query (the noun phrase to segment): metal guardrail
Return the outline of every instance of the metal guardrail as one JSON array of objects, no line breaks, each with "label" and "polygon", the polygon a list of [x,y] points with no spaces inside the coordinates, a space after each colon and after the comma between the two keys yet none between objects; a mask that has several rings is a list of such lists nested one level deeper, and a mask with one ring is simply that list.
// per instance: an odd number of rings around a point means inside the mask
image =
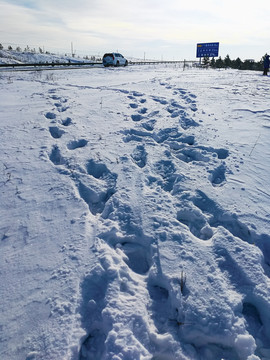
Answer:
[{"label": "metal guardrail", "polygon": [[143,60],[145,61],[136,61],[134,62],[130,61],[129,64],[132,65],[146,65],[151,64],[149,65],[160,64],[185,64],[194,63],[197,61],[193,60],[176,60],[170,61],[172,60],[166,61],[163,60],[159,61],[152,61],[154,60],[147,61]]},{"label": "metal guardrail", "polygon": [[[52,68],[57,67],[78,67],[93,66],[97,65],[101,66],[104,64],[101,62],[54,62],[50,63],[46,62],[47,63],[26,63],[4,64],[0,64],[0,68],[26,68],[24,67],[31,68],[52,67]],[[183,64],[184,66],[190,64],[196,63],[197,62],[193,60],[171,61],[147,61],[143,60],[145,61],[129,61],[128,64],[131,65],[146,65],[167,64]]]},{"label": "metal guardrail", "polygon": [[102,65],[102,62],[75,62],[77,63],[70,62],[66,63],[58,62],[54,62],[50,63],[24,63],[6,64],[0,64],[0,67],[4,68],[9,67],[9,68],[22,67],[42,67],[49,66],[53,67],[58,66],[79,66],[86,65],[90,66],[97,65]]}]

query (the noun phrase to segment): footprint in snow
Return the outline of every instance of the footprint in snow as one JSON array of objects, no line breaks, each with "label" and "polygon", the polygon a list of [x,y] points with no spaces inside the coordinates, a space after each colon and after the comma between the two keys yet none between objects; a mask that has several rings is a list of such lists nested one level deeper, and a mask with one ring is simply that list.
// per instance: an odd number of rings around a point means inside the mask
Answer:
[{"label": "footprint in snow", "polygon": [[211,227],[209,225],[205,217],[201,211],[186,204],[185,208],[182,209],[177,212],[177,220],[181,223],[187,226],[192,234],[198,238],[202,240],[210,240],[213,235],[213,231]]},{"label": "footprint in snow", "polygon": [[195,147],[186,147],[185,145],[185,147],[179,150],[177,148],[174,152],[175,155],[178,159],[187,163],[194,162],[209,162],[211,158],[211,153],[210,155],[207,151],[199,149]]},{"label": "footprint in snow", "polygon": [[47,112],[45,115],[46,118],[50,120],[52,120],[56,119],[56,114],[52,112]]},{"label": "footprint in snow", "polygon": [[57,145],[54,145],[50,154],[49,158],[51,162],[55,165],[63,165],[67,162],[66,161],[62,156],[60,150]]},{"label": "footprint in snow", "polygon": [[85,147],[87,145],[88,141],[84,139],[82,139],[78,140],[71,141],[67,144],[67,148],[70,150],[76,150],[74,149]]},{"label": "footprint in snow", "polygon": [[141,275],[145,275],[149,270],[152,264],[152,260],[150,252],[150,248],[146,248],[146,247],[138,243],[128,242],[117,243],[117,247],[123,251],[126,256],[124,260],[130,269],[134,272]]},{"label": "footprint in snow", "polygon": [[51,98],[52,99],[56,101],[61,99],[62,98],[56,95],[52,95]]},{"label": "footprint in snow", "polygon": [[[189,136],[184,139],[182,139],[182,143],[187,143],[190,147],[180,147],[173,143],[169,144],[171,148],[175,155],[178,159],[187,163],[192,162],[208,162],[212,159],[225,159],[229,156],[229,151],[225,149],[217,149],[210,147],[198,146],[194,146],[194,138],[191,136]],[[215,183],[218,183],[217,174],[218,176],[218,170],[211,180]],[[216,180],[213,179],[216,178]]]},{"label": "footprint in snow", "polygon": [[138,108],[138,104],[134,103],[130,103],[129,106],[134,109]]},{"label": "footprint in snow", "polygon": [[62,121],[62,125],[67,126],[71,125],[72,121],[72,119],[68,117],[66,119]]},{"label": "footprint in snow", "polygon": [[[127,130],[124,130],[122,133],[126,135],[123,137],[123,141],[126,142],[134,141],[139,142],[144,142],[142,141],[149,143],[154,144],[154,140],[152,138],[153,134],[151,132],[143,130],[131,129]],[[143,126],[143,128],[145,128],[144,124],[142,124]]]},{"label": "footprint in snow", "polygon": [[239,238],[243,241],[248,243],[259,247],[263,255],[264,259],[263,267],[265,272],[268,277],[270,277],[270,236],[266,234],[262,234],[260,235],[255,233],[254,228],[250,229],[245,223],[241,222],[236,214],[225,210],[219,206],[216,202],[209,198],[203,191],[197,190],[196,195],[191,197],[191,200],[194,204],[197,207],[203,212],[208,219],[209,225],[216,228],[220,226],[224,228],[234,236]]},{"label": "footprint in snow", "polygon": [[147,158],[147,154],[143,145],[138,145],[134,150],[131,156],[134,162],[141,168],[143,168],[146,164]]},{"label": "footprint in snow", "polygon": [[142,120],[143,118],[143,116],[139,114],[134,114],[132,115],[131,116],[131,117],[134,122],[138,122]]},{"label": "footprint in snow", "polygon": [[148,109],[144,107],[145,108],[140,109],[138,112],[141,114],[145,114],[148,110]]},{"label": "footprint in snow", "polygon": [[49,127],[49,130],[52,137],[56,139],[61,138],[64,133],[65,133],[64,130],[57,128],[59,127],[54,126],[53,127]]},{"label": "footprint in snow", "polygon": [[181,95],[185,95],[187,91],[181,88],[177,89]]},{"label": "footprint in snow", "polygon": [[153,137],[154,139],[158,144],[163,143],[168,140],[179,140],[179,142],[182,135],[182,133],[179,133],[178,128],[166,128],[154,133]]},{"label": "footprint in snow", "polygon": [[156,123],[156,120],[152,119],[152,120],[147,121],[143,123],[142,124],[143,128],[147,130],[147,131],[151,131],[153,130]]},{"label": "footprint in snow", "polygon": [[97,163],[92,159],[87,162],[86,167],[87,173],[97,179],[112,177],[115,178],[115,174],[114,176],[109,170],[106,165],[102,163]]},{"label": "footprint in snow", "polygon": [[196,127],[200,125],[194,120],[187,115],[185,111],[182,111],[176,115],[180,115],[179,124],[180,122],[181,127],[185,130],[189,129],[191,127]]},{"label": "footprint in snow", "polygon": [[180,190],[179,189],[179,185],[183,180],[184,176],[176,173],[176,169],[174,163],[170,160],[160,160],[154,164],[154,167],[157,173],[161,178],[161,180],[157,178],[148,178],[149,182],[149,185],[155,181],[156,181],[159,186],[164,190],[168,192],[174,191],[172,192],[177,193],[176,189]]},{"label": "footprint in snow", "polygon": [[60,112],[64,112],[69,109],[69,106],[63,106],[61,105],[57,107],[57,110]]},{"label": "footprint in snow", "polygon": [[[59,101],[61,103],[65,103],[69,100],[66,98],[64,98],[60,96],[56,95],[54,95],[50,96],[51,99],[55,101]],[[54,105],[57,106],[57,104]],[[50,91],[49,92],[50,94]]]},{"label": "footprint in snow", "polygon": [[210,172],[210,180],[213,186],[215,187],[222,186],[225,184],[226,180],[226,175],[225,177],[226,170],[226,166],[223,164],[222,164],[216,168],[212,171],[208,171]]},{"label": "footprint in snow", "polygon": [[140,97],[143,96],[143,93],[137,91],[133,91],[132,94],[132,95],[136,97]]},{"label": "footprint in snow", "polygon": [[78,360],[88,360],[101,359],[105,346],[106,334],[105,336],[102,314],[102,312],[105,307],[105,297],[109,280],[105,271],[101,266],[97,266],[92,270],[91,274],[86,276],[81,283],[82,302],[79,308],[79,311],[81,316],[82,328],[86,329],[87,335],[82,340]]},{"label": "footprint in snow", "polygon": [[87,204],[92,214],[95,215],[98,213],[102,213],[104,209],[107,202],[116,191],[116,185],[117,175],[113,173],[108,169],[106,165],[102,163],[98,163],[91,159],[86,163],[86,169],[88,176],[81,176],[76,179],[76,183],[81,197]]},{"label": "footprint in snow", "polygon": [[160,103],[162,105],[167,105],[168,103],[169,102],[165,99],[160,97],[152,97],[152,99],[156,102]]},{"label": "footprint in snow", "polygon": [[97,163],[93,160],[89,160],[86,166],[86,171],[82,173],[81,169],[78,171],[74,171],[74,167],[69,167],[69,161],[62,156],[59,148],[56,144],[52,149],[49,157],[51,162],[56,166],[65,165],[66,170],[62,167],[58,169],[61,174],[70,176],[77,188],[80,197],[87,205],[91,213],[94,215],[102,213],[107,202],[116,191],[116,183],[117,175],[109,171],[105,164]]}]

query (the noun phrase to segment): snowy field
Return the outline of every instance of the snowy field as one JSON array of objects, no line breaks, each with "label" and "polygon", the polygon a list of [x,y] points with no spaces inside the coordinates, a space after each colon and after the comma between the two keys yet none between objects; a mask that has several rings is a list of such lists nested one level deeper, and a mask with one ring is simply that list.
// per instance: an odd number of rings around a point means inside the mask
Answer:
[{"label": "snowy field", "polygon": [[157,65],[121,68],[41,71],[0,71],[1,164],[0,240],[0,358],[4,360],[246,360],[270,359],[270,103],[270,79],[257,72],[222,70],[183,69],[176,66]]}]

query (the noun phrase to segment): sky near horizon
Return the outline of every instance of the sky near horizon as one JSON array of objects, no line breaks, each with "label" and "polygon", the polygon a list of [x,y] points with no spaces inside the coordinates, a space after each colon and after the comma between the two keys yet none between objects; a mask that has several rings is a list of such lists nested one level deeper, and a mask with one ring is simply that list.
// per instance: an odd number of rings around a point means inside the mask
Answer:
[{"label": "sky near horizon", "polygon": [[194,0],[190,1],[174,0],[138,0],[134,1],[122,0],[27,0],[0,0],[0,12],[1,16],[0,31],[0,42],[4,45],[40,47],[50,51],[71,52],[71,43],[77,55],[101,55],[105,52],[112,51],[118,51],[129,57],[171,60],[196,59],[196,44],[200,42],[220,42],[220,56],[225,57],[228,53],[231,58],[252,59],[259,60],[266,52],[270,53],[270,9],[268,0],[261,0],[257,7],[253,3],[240,0]]}]

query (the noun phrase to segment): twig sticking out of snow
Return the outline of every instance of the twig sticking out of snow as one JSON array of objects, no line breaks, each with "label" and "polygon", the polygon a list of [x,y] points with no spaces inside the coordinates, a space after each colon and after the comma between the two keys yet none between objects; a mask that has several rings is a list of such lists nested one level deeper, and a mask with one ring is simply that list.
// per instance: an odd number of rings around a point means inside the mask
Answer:
[{"label": "twig sticking out of snow", "polygon": [[182,269],[180,277],[180,286],[181,292],[183,295],[184,286],[185,288],[186,279],[186,275],[184,271]]},{"label": "twig sticking out of snow", "polygon": [[261,135],[262,134],[259,134],[253,147],[250,152],[249,156],[251,156],[252,153],[255,147],[256,146]]}]

